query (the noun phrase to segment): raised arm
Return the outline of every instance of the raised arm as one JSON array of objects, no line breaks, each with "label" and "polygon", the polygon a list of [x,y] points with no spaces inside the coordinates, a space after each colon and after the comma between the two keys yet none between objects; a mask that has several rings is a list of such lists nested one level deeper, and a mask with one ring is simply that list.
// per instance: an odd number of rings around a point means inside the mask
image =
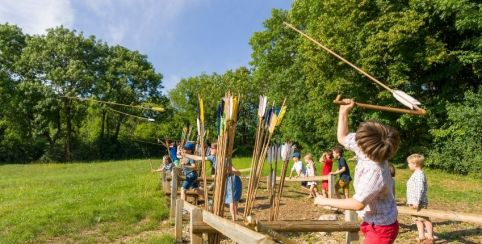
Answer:
[{"label": "raised arm", "polygon": [[355,102],[351,99],[343,99],[344,102],[349,104],[345,105],[340,105],[338,122],[337,133],[337,139],[340,144],[344,145],[345,140],[349,132],[348,123],[348,115],[350,111],[354,106]]},{"label": "raised arm", "polygon": [[[197,161],[201,161],[202,159],[202,157],[197,155],[188,154],[184,154],[183,156],[189,159],[191,159]],[[205,160],[207,160],[207,157],[205,157]]]}]

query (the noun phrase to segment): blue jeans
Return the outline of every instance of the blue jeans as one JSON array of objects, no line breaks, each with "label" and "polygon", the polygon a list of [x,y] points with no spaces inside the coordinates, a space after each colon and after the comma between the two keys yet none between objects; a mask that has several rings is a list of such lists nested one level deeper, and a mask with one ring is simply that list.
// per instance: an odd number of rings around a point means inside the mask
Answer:
[{"label": "blue jeans", "polygon": [[186,190],[192,187],[194,189],[199,188],[197,180],[198,176],[196,172],[191,172],[186,175],[186,178],[182,185],[182,188]]}]

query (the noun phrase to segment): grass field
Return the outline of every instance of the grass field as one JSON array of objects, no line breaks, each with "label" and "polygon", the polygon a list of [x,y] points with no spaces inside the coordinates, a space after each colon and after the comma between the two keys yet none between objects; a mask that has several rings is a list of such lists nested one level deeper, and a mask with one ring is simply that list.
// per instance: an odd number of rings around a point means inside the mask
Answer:
[{"label": "grass field", "polygon": [[[86,163],[57,164],[7,165],[0,166],[0,243],[70,243],[75,242],[86,243],[109,242],[138,243],[173,243],[172,233],[168,233],[168,228],[160,224],[169,217],[166,200],[159,188],[159,175],[150,173],[149,160],[131,160],[125,161]],[[430,206],[436,209],[452,210],[482,214],[482,201],[480,197],[482,190],[482,180],[448,174],[434,170],[426,170],[429,186],[429,196]],[[409,169],[398,169],[396,179],[397,200],[403,201],[405,197],[405,183],[410,175]],[[251,162],[249,158],[236,158],[233,162],[238,169],[248,168]],[[270,166],[265,164],[265,174]],[[353,162],[349,162],[353,172]],[[317,163],[317,173],[321,167]]]},{"label": "grass field", "polygon": [[79,242],[91,243],[100,242],[122,241],[126,238],[132,242],[173,243],[171,235],[163,235],[158,232],[147,235],[141,233],[155,230],[159,230],[160,221],[168,218],[168,211],[165,200],[159,188],[159,176],[151,173],[148,161],[144,160],[93,163],[15,165],[4,165],[0,167],[0,243]]}]

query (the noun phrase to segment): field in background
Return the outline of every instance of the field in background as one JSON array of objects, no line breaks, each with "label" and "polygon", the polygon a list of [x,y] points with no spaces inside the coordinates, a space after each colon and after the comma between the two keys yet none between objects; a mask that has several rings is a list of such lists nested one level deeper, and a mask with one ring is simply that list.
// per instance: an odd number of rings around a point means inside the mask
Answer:
[{"label": "field in background", "polygon": [[123,161],[90,163],[56,164],[0,165],[0,243],[39,242],[106,242],[117,241],[165,243],[172,243],[172,237],[158,231],[161,221],[168,218],[168,210],[165,199],[159,189],[159,176],[150,172],[150,166],[148,160]]}]

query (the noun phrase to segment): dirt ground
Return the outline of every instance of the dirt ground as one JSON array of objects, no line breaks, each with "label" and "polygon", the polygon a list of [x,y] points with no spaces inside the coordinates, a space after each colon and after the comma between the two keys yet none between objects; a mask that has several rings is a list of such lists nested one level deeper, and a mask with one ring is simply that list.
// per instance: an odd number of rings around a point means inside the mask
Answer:
[{"label": "dirt ground", "polygon": [[[307,198],[307,192],[301,188],[300,183],[290,182],[284,189],[280,207],[280,220],[317,220],[321,215],[336,214],[338,220],[344,220],[344,215],[342,211],[328,210],[321,206],[314,205],[313,200]],[[482,243],[482,227],[474,224],[433,219],[434,229],[435,234],[438,238],[434,243]],[[285,233],[281,234],[298,243],[344,243],[346,232],[318,233]],[[400,232],[395,243],[416,243],[417,229],[410,216],[399,215]],[[269,213],[269,199],[265,184],[261,183],[253,212],[253,214],[257,220],[264,220],[268,219]],[[245,201],[243,198],[239,205],[239,212],[241,216],[244,210]],[[451,206],[436,205],[432,209],[451,209]],[[229,209],[225,207],[225,214],[229,218]],[[243,180],[243,186],[246,187],[247,181]],[[225,243],[233,243],[226,239]]]}]

